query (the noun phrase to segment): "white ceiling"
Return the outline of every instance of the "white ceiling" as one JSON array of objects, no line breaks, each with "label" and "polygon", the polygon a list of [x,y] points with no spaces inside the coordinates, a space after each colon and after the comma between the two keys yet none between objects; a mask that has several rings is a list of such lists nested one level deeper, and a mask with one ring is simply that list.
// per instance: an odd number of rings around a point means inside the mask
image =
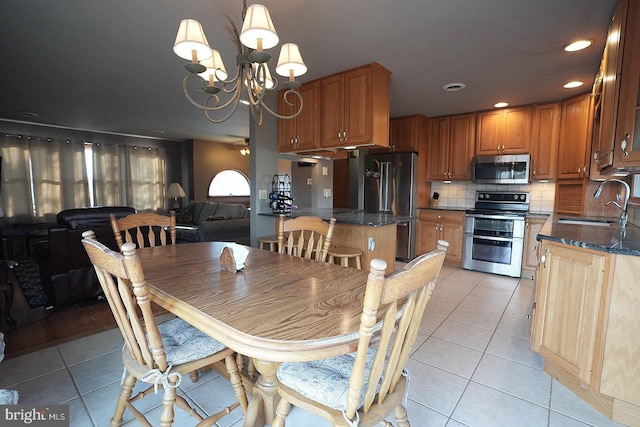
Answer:
[{"label": "white ceiling", "polygon": [[[304,82],[374,61],[391,70],[391,117],[420,113],[429,117],[489,109],[500,99],[515,105],[557,100],[588,91],[598,68],[616,0],[265,0],[282,42],[298,42],[309,72],[298,79]],[[211,124],[182,95],[183,61],[171,51],[180,19],[194,17],[202,23],[209,43],[221,52],[230,75],[235,61],[235,48],[224,28],[226,12],[241,27],[242,0],[1,0],[0,5],[0,118],[91,130],[158,137],[152,131],[164,131],[162,137],[172,139],[201,139],[240,140],[249,135],[248,107],[241,106],[232,119],[222,124]],[[565,53],[561,47],[578,38],[594,39],[593,46],[581,52]],[[441,86],[453,82],[465,82],[466,90],[445,93]],[[561,86],[569,80],[585,80],[583,88],[567,90]],[[25,118],[20,112],[38,113],[37,118]],[[277,61],[278,50],[273,48],[272,61]]]}]

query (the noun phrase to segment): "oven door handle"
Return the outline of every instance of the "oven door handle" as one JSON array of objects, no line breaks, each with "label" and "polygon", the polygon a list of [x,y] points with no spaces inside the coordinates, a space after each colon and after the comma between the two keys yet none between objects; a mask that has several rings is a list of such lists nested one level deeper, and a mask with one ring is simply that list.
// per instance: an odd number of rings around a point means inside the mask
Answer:
[{"label": "oven door handle", "polygon": [[520,220],[524,221],[524,217],[518,216],[493,215],[487,214],[466,214],[466,217],[471,218],[495,219],[504,220],[513,220],[517,221]]},{"label": "oven door handle", "polygon": [[524,239],[516,237],[510,238],[505,238],[499,237],[487,236],[472,234],[465,234],[465,236],[470,237],[474,239],[479,239],[497,241],[511,242],[516,241],[521,241]]}]

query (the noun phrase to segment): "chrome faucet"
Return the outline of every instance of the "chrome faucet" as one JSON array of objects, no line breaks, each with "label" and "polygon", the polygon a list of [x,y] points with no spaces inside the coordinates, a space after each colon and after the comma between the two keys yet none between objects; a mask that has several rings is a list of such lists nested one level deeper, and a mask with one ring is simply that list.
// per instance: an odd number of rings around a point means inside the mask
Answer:
[{"label": "chrome faucet", "polygon": [[607,179],[601,183],[594,194],[594,198],[598,198],[601,194],[603,188],[607,183],[612,182],[617,182],[622,184],[625,188],[625,196],[622,206],[618,203],[621,197],[619,193],[617,196],[618,201],[611,200],[606,203],[606,206],[613,204],[622,211],[619,222],[622,227],[626,226],[628,218],[627,209],[631,191],[629,184],[625,181],[620,179]]}]

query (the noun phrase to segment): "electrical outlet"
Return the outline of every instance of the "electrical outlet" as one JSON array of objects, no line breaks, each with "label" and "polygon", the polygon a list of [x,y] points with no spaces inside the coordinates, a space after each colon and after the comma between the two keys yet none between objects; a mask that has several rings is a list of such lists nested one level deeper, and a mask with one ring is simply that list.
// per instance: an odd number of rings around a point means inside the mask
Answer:
[{"label": "electrical outlet", "polygon": [[267,190],[259,190],[259,199],[262,200],[266,200],[267,198]]},{"label": "electrical outlet", "polygon": [[312,185],[312,178],[308,178],[307,181],[307,185]]},{"label": "electrical outlet", "polygon": [[368,240],[368,247],[369,251],[374,251],[375,247],[375,242],[373,238],[374,237],[369,237]]},{"label": "electrical outlet", "polygon": [[324,189],[323,192],[324,198],[329,198],[331,197],[331,193],[332,193],[331,189]]}]

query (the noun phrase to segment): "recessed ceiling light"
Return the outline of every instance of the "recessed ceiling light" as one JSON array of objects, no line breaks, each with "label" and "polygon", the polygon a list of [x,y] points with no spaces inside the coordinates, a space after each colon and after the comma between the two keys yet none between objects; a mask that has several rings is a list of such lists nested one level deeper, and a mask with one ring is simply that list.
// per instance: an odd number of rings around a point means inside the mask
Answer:
[{"label": "recessed ceiling light", "polygon": [[21,112],[16,113],[20,116],[27,118],[34,118],[38,116],[38,114],[33,112],[24,111],[22,112]]},{"label": "recessed ceiling light", "polygon": [[165,131],[161,130],[152,130],[151,133],[153,134],[160,135],[165,133]]},{"label": "recessed ceiling light", "polygon": [[509,104],[506,102],[499,102],[495,104],[494,103],[494,107],[499,108],[503,108],[508,106]]},{"label": "recessed ceiling light", "polygon": [[458,82],[454,83],[450,83],[443,86],[443,90],[447,91],[452,92],[458,91],[463,89],[467,86],[463,83]]},{"label": "recessed ceiling light", "polygon": [[572,81],[563,85],[563,87],[568,89],[572,88],[576,88],[582,86],[584,83],[581,81]]},{"label": "recessed ceiling light", "polygon": [[573,42],[563,48],[565,51],[570,52],[578,51],[584,49],[588,47],[592,44],[592,40],[580,40]]}]

